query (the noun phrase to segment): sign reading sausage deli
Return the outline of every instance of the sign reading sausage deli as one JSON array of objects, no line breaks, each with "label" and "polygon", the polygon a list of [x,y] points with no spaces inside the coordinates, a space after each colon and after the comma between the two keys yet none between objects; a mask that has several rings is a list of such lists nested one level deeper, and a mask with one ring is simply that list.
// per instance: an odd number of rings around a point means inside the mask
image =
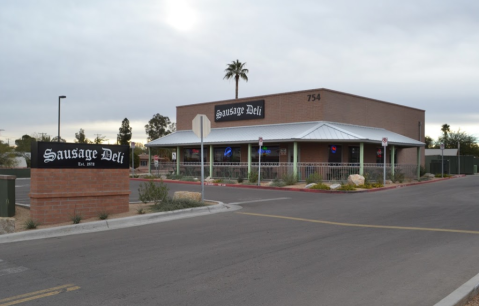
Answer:
[{"label": "sign reading sausage deli", "polygon": [[255,101],[222,105],[215,105],[215,122],[233,121],[238,120],[259,119],[263,119],[265,115],[264,100]]},{"label": "sign reading sausage deli", "polygon": [[32,168],[87,168],[110,169],[128,169],[130,164],[129,159],[130,151],[128,145],[113,145],[91,144],[68,143],[48,142],[32,142]]}]

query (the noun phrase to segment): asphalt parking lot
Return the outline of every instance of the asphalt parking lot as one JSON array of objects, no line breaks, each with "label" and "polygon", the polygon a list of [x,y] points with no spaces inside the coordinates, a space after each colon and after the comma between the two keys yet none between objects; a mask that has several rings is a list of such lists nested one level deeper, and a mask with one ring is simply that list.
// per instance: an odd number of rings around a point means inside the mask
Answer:
[{"label": "asphalt parking lot", "polygon": [[[0,299],[16,294],[53,287],[68,282],[80,288],[70,295],[66,294],[54,299],[39,301],[38,305],[91,305],[100,300],[106,305],[156,305],[160,297],[163,304],[230,305],[433,305],[477,274],[477,254],[479,250],[479,204],[479,176],[472,176],[440,182],[372,193],[350,194],[325,194],[206,186],[205,198],[240,205],[243,209],[232,212],[110,231],[25,242],[8,243],[8,248],[0,248],[0,259],[25,270],[7,278],[0,278]],[[171,193],[177,190],[199,191],[199,185],[168,184]],[[131,190],[135,190],[141,182],[131,181]]]}]

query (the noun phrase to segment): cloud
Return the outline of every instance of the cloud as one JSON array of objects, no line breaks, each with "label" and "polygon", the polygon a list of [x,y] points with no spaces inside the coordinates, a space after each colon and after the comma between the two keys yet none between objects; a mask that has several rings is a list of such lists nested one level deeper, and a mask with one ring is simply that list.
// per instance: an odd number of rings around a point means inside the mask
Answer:
[{"label": "cloud", "polygon": [[4,42],[0,51],[0,128],[5,129],[0,139],[19,138],[22,134],[45,132],[56,135],[58,96],[63,94],[61,120],[70,141],[81,127],[88,133],[100,133],[113,140],[124,117],[135,123],[134,138],[147,139],[143,127],[156,112],[176,120],[176,106],[234,98],[234,82],[223,80],[225,65],[235,59],[246,62],[250,71],[249,82],[240,82],[240,97],[324,87],[427,110],[426,133],[440,122],[471,129],[470,133],[477,133],[475,105],[479,99],[475,83],[479,76],[479,22],[476,17],[479,7],[478,3],[462,0],[453,3],[422,0],[408,3],[393,1],[301,1],[292,3],[284,1],[256,1],[228,2],[216,0],[190,1],[84,1],[36,0],[18,1],[9,0],[0,2],[0,39]]}]

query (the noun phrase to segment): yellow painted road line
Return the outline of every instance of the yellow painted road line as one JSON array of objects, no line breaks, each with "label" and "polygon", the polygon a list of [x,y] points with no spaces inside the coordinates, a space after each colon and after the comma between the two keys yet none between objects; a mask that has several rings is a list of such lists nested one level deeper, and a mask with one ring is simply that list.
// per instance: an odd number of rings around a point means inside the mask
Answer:
[{"label": "yellow painted road line", "polygon": [[80,289],[80,287],[72,284],[55,287],[34,292],[28,293],[7,298],[0,300],[0,306],[7,306],[14,305],[26,302],[37,299],[55,295],[59,294],[63,292],[68,292]]},{"label": "yellow painted road line", "polygon": [[332,225],[352,227],[372,228],[391,229],[404,230],[423,231],[446,232],[456,233],[471,234],[479,235],[479,231],[462,230],[448,229],[432,228],[410,227],[393,226],[377,225],[357,224],[326,221],[301,218],[290,217],[274,215],[259,214],[255,213],[235,212],[238,214],[249,215],[254,216],[274,218],[291,220],[307,222],[318,223]]}]

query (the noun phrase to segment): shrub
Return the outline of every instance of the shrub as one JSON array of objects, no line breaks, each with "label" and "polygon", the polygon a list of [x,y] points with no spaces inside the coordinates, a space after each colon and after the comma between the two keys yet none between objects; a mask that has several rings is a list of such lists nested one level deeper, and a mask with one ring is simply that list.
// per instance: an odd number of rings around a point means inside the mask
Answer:
[{"label": "shrub", "polygon": [[341,185],[341,187],[336,190],[348,191],[352,191],[356,190],[355,186],[347,184],[343,185]]},{"label": "shrub", "polygon": [[71,217],[71,219],[74,225],[75,224],[79,224],[81,222],[82,218],[82,216],[78,214],[75,214],[75,215]]},{"label": "shrub", "polygon": [[109,214],[106,212],[100,212],[98,216],[100,220],[105,220],[108,218]]},{"label": "shrub", "polygon": [[214,183],[221,183],[224,181],[221,179],[217,179],[212,182]]},{"label": "shrub", "polygon": [[189,199],[173,199],[168,197],[163,201],[160,203],[151,206],[151,210],[156,212],[169,211],[183,209],[196,207],[200,207],[206,205],[202,202],[200,202]]},{"label": "shrub", "polygon": [[147,212],[142,208],[138,208],[137,211],[138,214],[144,214]]},{"label": "shrub", "polygon": [[176,180],[180,180],[183,176],[180,174],[175,174],[174,172],[170,174],[167,174],[166,177],[167,179]]},{"label": "shrub", "polygon": [[324,190],[330,190],[330,187],[327,185],[321,183],[319,184],[318,184],[314,186],[313,186],[309,189]]},{"label": "shrub", "polygon": [[241,176],[237,178],[237,182],[241,184],[241,182],[242,184],[244,180],[243,177],[241,177]]},{"label": "shrub", "polygon": [[179,179],[179,180],[186,181],[196,181],[196,179],[192,176],[184,176],[180,178]]},{"label": "shrub", "polygon": [[283,181],[279,179],[275,179],[271,182],[270,186],[278,187],[282,187],[286,186],[286,183]]},{"label": "shrub", "polygon": [[152,202],[156,205],[167,198],[169,189],[162,181],[156,183],[152,180],[141,184],[138,189],[139,193],[139,198],[143,203]]},{"label": "shrub", "polygon": [[24,229],[36,229],[40,224],[41,223],[34,221],[36,220],[30,219],[29,219],[25,221],[24,225]]},{"label": "shrub", "polygon": [[282,180],[284,181],[285,185],[294,185],[298,182],[298,178],[297,175],[291,174],[285,174],[284,176],[283,174]]},{"label": "shrub", "polygon": [[258,173],[256,172],[251,172],[248,177],[248,182],[251,183],[257,183],[258,181]]},{"label": "shrub", "polygon": [[321,184],[322,182],[322,176],[317,173],[312,173],[314,174],[310,174],[306,179],[306,183],[309,184],[313,183],[317,183]]}]

